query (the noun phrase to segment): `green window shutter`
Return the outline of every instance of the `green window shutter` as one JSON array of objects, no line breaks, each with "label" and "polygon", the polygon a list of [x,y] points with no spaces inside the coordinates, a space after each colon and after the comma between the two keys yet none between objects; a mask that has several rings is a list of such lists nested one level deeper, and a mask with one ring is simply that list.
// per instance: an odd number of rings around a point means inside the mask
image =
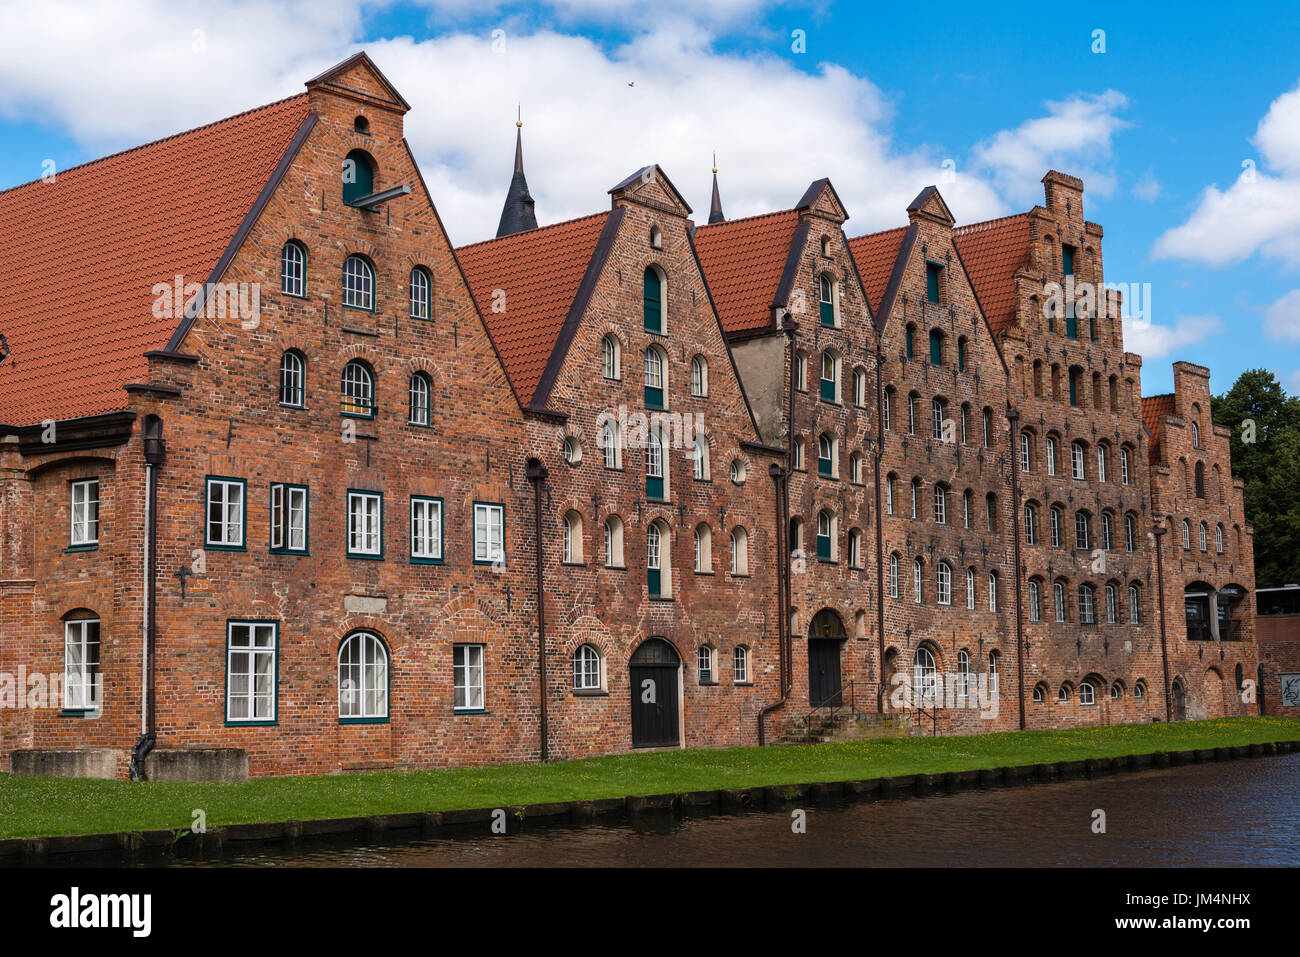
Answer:
[{"label": "green window shutter", "polygon": [[914,353],[913,330],[909,327],[905,332],[906,357],[909,359],[913,359]]},{"label": "green window shutter", "polygon": [[830,560],[831,556],[831,544],[830,537],[819,534],[817,537],[817,558],[824,560]]},{"label": "green window shutter", "polygon": [[826,401],[835,401],[835,382],[830,380],[822,379],[820,383],[820,398]]},{"label": "green window shutter", "polygon": [[834,327],[835,323],[834,318],[834,307],[832,302],[821,301],[819,305],[820,309],[820,320],[822,325],[828,327]]},{"label": "green window shutter", "polygon": [[1074,339],[1078,339],[1077,319],[1075,313],[1075,306],[1073,302],[1067,302],[1065,306],[1066,310],[1066,333],[1069,338]]},{"label": "green window shutter", "polygon": [[646,495],[648,499],[663,500],[663,477],[647,476],[646,483]]},{"label": "green window shutter", "polygon": [[652,409],[663,409],[663,389],[646,386],[644,390],[644,398],[646,407]]},{"label": "green window shutter", "polygon": [[343,172],[343,203],[349,203],[374,192],[373,177],[373,170],[363,153],[359,151],[354,151],[346,156]]},{"label": "green window shutter", "polygon": [[1077,406],[1077,379],[1075,375],[1071,374],[1069,377],[1069,400],[1071,406]]},{"label": "green window shutter", "polygon": [[965,371],[966,365],[966,344],[959,340],[958,345],[958,365],[959,371]]},{"label": "green window shutter", "polygon": [[938,264],[927,263],[927,297],[929,302],[934,303],[939,303],[939,276],[941,268]]},{"label": "green window shutter", "polygon": [[1062,263],[1064,275],[1074,275],[1074,255],[1075,251],[1074,247],[1067,245],[1062,245]]},{"label": "green window shutter", "polygon": [[644,305],[643,309],[645,330],[654,333],[662,333],[662,282],[657,271],[648,268],[644,275]]},{"label": "green window shutter", "polygon": [[933,331],[930,334],[930,361],[931,365],[936,366],[942,365],[942,338],[937,332]]},{"label": "green window shutter", "polygon": [[650,597],[659,597],[662,595],[661,586],[661,574],[659,569],[647,569],[647,579]]}]

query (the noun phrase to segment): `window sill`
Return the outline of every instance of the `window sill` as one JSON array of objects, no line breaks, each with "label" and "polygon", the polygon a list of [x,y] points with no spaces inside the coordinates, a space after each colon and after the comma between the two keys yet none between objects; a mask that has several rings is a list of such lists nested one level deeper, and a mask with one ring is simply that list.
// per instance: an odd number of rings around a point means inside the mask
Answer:
[{"label": "window sill", "polygon": [[347,553],[345,557],[348,559],[356,559],[376,561],[382,561],[385,557],[381,554],[367,554]]},{"label": "window sill", "polygon": [[341,417],[346,418],[365,420],[374,420],[376,417],[376,412],[365,413],[341,411],[340,413]]},{"label": "window sill", "polygon": [[750,681],[736,681],[732,684],[737,687],[750,687],[754,686],[754,682]]},{"label": "window sill", "polygon": [[269,548],[268,553],[272,555],[281,555],[293,557],[308,557],[310,553],[306,550],[289,549],[279,548]]},{"label": "window sill", "polygon": [[300,405],[281,402],[278,404],[279,408],[288,410],[299,411],[306,411],[307,407],[304,405]]},{"label": "window sill", "polygon": [[661,596],[651,595],[648,599],[652,602],[672,603],[676,600],[673,596]]},{"label": "window sill", "polygon": [[205,543],[204,549],[216,551],[247,551],[246,545],[222,545],[209,543]]},{"label": "window sill", "polygon": [[577,697],[597,698],[602,697],[609,697],[609,692],[602,689],[572,689],[572,696]]},{"label": "window sill", "polygon": [[63,550],[64,554],[79,552],[93,551],[98,549],[99,542],[85,544],[71,545]]},{"label": "window sill", "polygon": [[713,577],[715,573],[712,571],[703,571],[697,569],[694,573],[695,575],[703,577]]},{"label": "window sill", "polygon": [[488,710],[483,708],[475,709],[459,709],[453,708],[453,714],[457,716],[468,716],[487,715],[491,713]]},{"label": "window sill", "polygon": [[586,563],[584,562],[563,561],[560,563],[561,567],[576,568],[586,568]]},{"label": "window sill", "polygon": [[388,724],[390,720],[387,716],[380,718],[342,718],[338,719],[339,726],[354,725],[369,725]]},{"label": "window sill", "polygon": [[715,687],[719,686],[719,682],[715,680],[702,680],[698,682],[698,686],[703,687]]},{"label": "window sill", "polygon": [[425,565],[440,566],[444,564],[444,560],[441,558],[410,556],[410,563],[416,565]]},{"label": "window sill", "polygon": [[602,567],[611,570],[627,571],[627,565],[615,565],[607,564]]},{"label": "window sill", "polygon": [[733,579],[747,579],[751,577],[749,573],[731,573],[730,576]]},{"label": "window sill", "polygon": [[58,713],[57,717],[76,718],[85,718],[89,719],[100,718],[102,711],[98,708],[92,708],[88,709],[64,709]]}]

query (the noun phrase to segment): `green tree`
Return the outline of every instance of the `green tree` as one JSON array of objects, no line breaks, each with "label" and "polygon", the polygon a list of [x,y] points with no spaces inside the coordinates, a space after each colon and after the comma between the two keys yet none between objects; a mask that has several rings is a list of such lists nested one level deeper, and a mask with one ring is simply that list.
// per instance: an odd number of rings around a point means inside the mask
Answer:
[{"label": "green tree", "polygon": [[1300,398],[1288,395],[1270,371],[1259,369],[1245,370],[1226,394],[1212,397],[1212,413],[1214,421],[1231,429],[1232,472],[1243,477],[1245,517],[1254,529],[1254,557],[1257,588],[1300,582]]}]

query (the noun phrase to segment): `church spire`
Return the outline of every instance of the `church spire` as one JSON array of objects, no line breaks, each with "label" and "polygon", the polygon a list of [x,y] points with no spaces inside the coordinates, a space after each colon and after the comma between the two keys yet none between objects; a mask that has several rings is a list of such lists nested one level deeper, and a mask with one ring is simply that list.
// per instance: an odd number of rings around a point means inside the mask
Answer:
[{"label": "church spire", "polygon": [[725,221],[725,217],[721,205],[717,177],[718,170],[716,166],[716,151],[714,155],[712,196],[711,205],[708,221],[711,224]]},{"label": "church spire", "polygon": [[516,121],[516,147],[513,173],[496,235],[501,237],[537,227],[533,198],[530,194],[524,172],[522,156],[522,124],[521,112]]}]

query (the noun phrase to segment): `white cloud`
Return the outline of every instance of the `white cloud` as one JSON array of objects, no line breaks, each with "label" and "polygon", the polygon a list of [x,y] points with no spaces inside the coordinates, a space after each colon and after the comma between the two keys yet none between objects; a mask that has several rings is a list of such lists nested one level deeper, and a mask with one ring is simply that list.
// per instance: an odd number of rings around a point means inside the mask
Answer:
[{"label": "white cloud", "polygon": [[1243,158],[1241,174],[1226,190],[1212,184],[1206,187],[1187,221],[1159,236],[1152,251],[1155,257],[1187,259],[1215,266],[1238,262],[1257,252],[1291,266],[1300,265],[1300,87],[1277,98],[1257,127],[1253,142],[1258,147],[1269,172],[1262,171],[1254,158]]},{"label": "white cloud", "polygon": [[1134,196],[1146,202],[1153,202],[1160,196],[1162,189],[1161,185],[1155,176],[1152,170],[1148,169],[1140,180],[1133,186],[1131,191]]},{"label": "white cloud", "polygon": [[1118,91],[1108,90],[1099,94],[1078,94],[1063,101],[1046,103],[1047,115],[1027,120],[1014,129],[1002,131],[977,146],[974,157],[976,168],[989,173],[1003,194],[1024,203],[1042,201],[1038,181],[1050,167],[1079,176],[1089,191],[1108,197],[1115,189],[1115,175],[1104,166],[1095,164],[1112,156],[1114,134],[1131,125],[1115,115],[1127,106],[1127,98]]},{"label": "white cloud", "polygon": [[1300,341],[1300,289],[1290,291],[1264,309],[1264,322],[1265,330],[1271,338],[1296,341]]},{"label": "white cloud", "polygon": [[[902,149],[893,142],[891,99],[870,80],[834,64],[797,59],[782,36],[767,55],[718,53],[710,25],[753,17],[762,0],[716,0],[700,6],[686,0],[618,0],[631,40],[608,49],[576,33],[530,30],[507,18],[505,52],[493,53],[490,33],[445,32],[423,41],[408,37],[359,42],[365,31],[362,0],[298,1],[276,6],[252,0],[150,0],[123,17],[111,8],[55,2],[16,8],[0,37],[0,115],[19,118],[35,115],[67,130],[97,155],[191,127],[300,91],[302,82],[363,46],[414,107],[406,118],[407,135],[455,244],[492,235],[510,176],[516,102],[523,101],[525,164],[541,222],[552,222],[608,207],[605,190],[641,165],[658,161],[702,217],[707,212],[711,155],[717,149],[723,205],[731,218],[791,206],[814,178],[830,176],[852,216],[846,228],[853,234],[905,223],[905,207],[924,185],[937,184],[960,222],[989,218],[1042,199],[1039,179],[1050,166],[1083,175],[1092,191],[1113,189],[1113,175],[1092,165],[1109,154],[1125,98],[1113,91],[1046,104],[1046,112],[952,157],[929,148]],[[571,18],[599,17],[594,0],[554,0],[546,9]],[[463,10],[466,0],[430,0],[436,16]],[[499,3],[487,9],[515,17],[517,4]],[[202,30],[203,52],[193,51],[193,30]]]},{"label": "white cloud", "polygon": [[1210,314],[1198,316],[1180,316],[1172,327],[1159,325],[1149,321],[1124,317],[1123,322],[1123,331],[1125,350],[1140,354],[1146,359],[1160,358],[1181,350],[1223,330],[1225,325],[1217,315]]}]

